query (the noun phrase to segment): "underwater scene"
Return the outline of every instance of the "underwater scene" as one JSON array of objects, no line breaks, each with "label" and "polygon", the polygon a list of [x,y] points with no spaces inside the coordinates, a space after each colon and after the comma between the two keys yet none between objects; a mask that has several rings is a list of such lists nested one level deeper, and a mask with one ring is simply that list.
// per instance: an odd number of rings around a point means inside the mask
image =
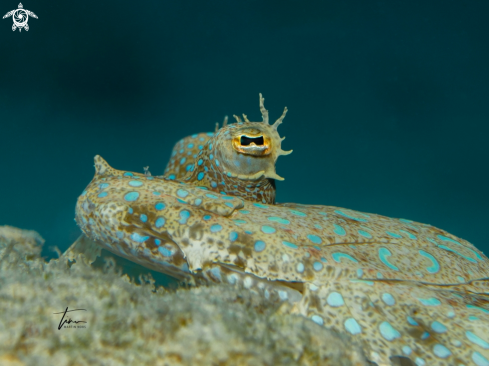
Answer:
[{"label": "underwater scene", "polygon": [[278,0],[223,1],[67,2],[40,1],[25,3],[2,1],[0,33],[2,75],[0,82],[0,366],[239,365],[416,366],[489,366],[489,257],[488,229],[489,133],[489,2]]}]

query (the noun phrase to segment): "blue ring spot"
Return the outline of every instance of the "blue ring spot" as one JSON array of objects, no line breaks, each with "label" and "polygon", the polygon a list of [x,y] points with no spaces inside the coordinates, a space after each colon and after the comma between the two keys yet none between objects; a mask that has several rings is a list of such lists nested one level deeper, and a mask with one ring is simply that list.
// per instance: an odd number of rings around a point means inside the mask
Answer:
[{"label": "blue ring spot", "polygon": [[440,358],[446,358],[450,356],[452,354],[450,350],[444,346],[440,344],[436,344],[433,348],[433,351],[436,356]]},{"label": "blue ring spot", "polygon": [[467,308],[472,309],[478,310],[483,312],[487,314],[489,314],[489,310],[487,310],[483,308],[476,306],[468,304],[469,305],[466,305]]},{"label": "blue ring spot", "polygon": [[149,236],[143,236],[137,233],[134,233],[130,235],[131,239],[139,243],[142,243],[149,239]]},{"label": "blue ring spot", "polygon": [[179,223],[182,224],[186,224],[188,219],[190,216],[190,212],[186,210],[182,210],[180,213],[180,218]]},{"label": "blue ring spot", "polygon": [[395,305],[395,300],[393,296],[389,293],[383,293],[382,295],[382,299],[385,304],[389,306],[391,306]]},{"label": "blue ring spot", "polygon": [[125,200],[130,202],[135,201],[139,198],[139,192],[132,191],[132,192],[127,193],[124,197]]},{"label": "blue ring spot", "polygon": [[180,197],[184,198],[189,195],[188,191],[182,189],[178,189],[177,191],[177,195]]},{"label": "blue ring spot", "polygon": [[203,159],[199,159],[198,162],[199,167],[201,164],[202,166],[203,160]]},{"label": "blue ring spot", "polygon": [[214,199],[217,199],[218,197],[214,195],[209,193],[210,194],[206,194],[206,197]]},{"label": "blue ring spot", "polygon": [[356,259],[349,255],[345,253],[337,252],[336,252],[332,254],[333,259],[337,262],[340,263],[342,258],[344,258],[352,261],[356,263],[358,263],[358,261]]},{"label": "blue ring spot", "polygon": [[155,206],[156,210],[160,211],[164,209],[165,207],[165,206],[162,202],[158,202]]},{"label": "blue ring spot", "polygon": [[153,191],[153,195],[159,195],[157,196],[161,195],[161,193],[156,191]]},{"label": "blue ring spot", "polygon": [[191,149],[192,147],[193,149],[194,145],[195,144],[191,143],[187,145],[187,148]]},{"label": "blue ring spot", "polygon": [[128,209],[129,214],[132,214],[133,213],[133,209],[131,208]]},{"label": "blue ring spot", "polygon": [[345,329],[350,333],[354,335],[357,334],[361,333],[362,329],[360,325],[358,323],[354,318],[349,318],[345,320],[344,325]]},{"label": "blue ring spot", "polygon": [[396,330],[389,322],[385,321],[379,325],[379,329],[381,334],[386,340],[391,341],[401,336],[399,331]]},{"label": "blue ring spot", "polygon": [[282,244],[288,247],[293,249],[297,249],[298,247],[297,245],[287,241],[282,241]]},{"label": "blue ring spot", "polygon": [[310,319],[319,325],[324,325],[324,319],[317,315],[313,315]]},{"label": "blue ring spot", "polygon": [[161,244],[161,240],[159,239],[155,239],[155,243],[156,245],[160,245]]},{"label": "blue ring spot", "polygon": [[296,210],[292,210],[291,208],[290,212],[295,215],[302,217],[306,217],[307,215],[306,213]]},{"label": "blue ring spot", "polygon": [[212,180],[211,185],[214,189],[215,188],[217,187],[217,183],[213,181]]},{"label": "blue ring spot", "polygon": [[444,241],[448,241],[454,243],[458,245],[462,245],[462,244],[455,240],[444,236],[442,235],[437,235],[438,238]]},{"label": "blue ring spot", "polygon": [[419,326],[419,325],[412,317],[408,316],[407,319],[408,323],[411,325],[415,326]]},{"label": "blue ring spot", "polygon": [[236,239],[237,241],[238,235],[239,234],[233,231],[231,233],[230,231],[229,237],[230,241],[234,242]]},{"label": "blue ring spot", "polygon": [[322,243],[322,239],[319,236],[310,234],[306,236],[308,237],[307,238],[311,241],[316,244],[320,244]]},{"label": "blue ring spot", "polygon": [[267,225],[263,226],[262,226],[261,230],[265,233],[268,234],[272,234],[276,232],[276,229],[270,226],[265,226]]},{"label": "blue ring spot", "polygon": [[476,351],[475,350],[472,354],[472,359],[475,363],[478,366],[489,366],[489,360],[486,359],[483,355]]},{"label": "blue ring spot", "polygon": [[143,182],[135,180],[131,181],[128,184],[133,187],[139,187],[143,185]]},{"label": "blue ring spot", "polygon": [[340,210],[335,210],[334,212],[350,219],[362,222],[367,222],[367,220],[366,219],[358,218],[352,216],[348,214],[343,212]]},{"label": "blue ring spot", "polygon": [[417,238],[416,236],[409,232],[404,230],[398,230],[401,232],[405,234],[411,239],[416,240]]},{"label": "blue ring spot", "polygon": [[172,251],[164,247],[158,247],[158,250],[163,256],[168,257],[172,256]]},{"label": "blue ring spot", "polygon": [[372,238],[372,235],[369,233],[363,230],[358,230],[358,233],[363,236],[370,239]]},{"label": "blue ring spot", "polygon": [[108,194],[108,192],[102,192],[97,196],[100,198],[106,197]]},{"label": "blue ring spot", "polygon": [[466,331],[466,337],[473,343],[485,349],[489,349],[489,343],[488,343],[473,333],[469,331]]},{"label": "blue ring spot", "polygon": [[109,183],[103,183],[99,185],[99,188],[104,189],[108,187],[109,187]]},{"label": "blue ring spot", "polygon": [[440,270],[440,266],[438,262],[435,258],[434,256],[429,253],[422,250],[419,250],[419,253],[432,261],[432,266],[426,268],[428,272],[432,273],[436,273]]},{"label": "blue ring spot", "polygon": [[441,323],[437,321],[435,321],[431,323],[431,328],[437,333],[443,333],[447,332],[447,327],[445,326]]},{"label": "blue ring spot", "polygon": [[342,296],[339,292],[331,292],[328,296],[326,302],[332,307],[339,307],[344,305],[344,300]]},{"label": "blue ring spot", "polygon": [[162,217],[158,217],[156,221],[155,222],[155,227],[157,228],[161,228],[165,223],[165,219]]},{"label": "blue ring spot", "polygon": [[260,208],[268,208],[268,206],[260,204],[261,203],[253,203],[254,206]]},{"label": "blue ring spot", "polygon": [[436,298],[432,297],[430,298],[425,299],[421,298],[418,298],[418,299],[423,305],[428,306],[437,306],[441,305],[441,301]]},{"label": "blue ring spot", "polygon": [[336,233],[338,235],[342,236],[346,235],[346,232],[343,227],[339,226],[341,225],[334,224],[335,230],[334,228],[334,233]]},{"label": "blue ring spot", "polygon": [[205,176],[204,172],[199,172],[197,178],[200,182],[204,177]]},{"label": "blue ring spot", "polygon": [[398,234],[388,231],[386,231],[387,234],[395,238],[399,238],[398,239],[402,238],[402,236]]},{"label": "blue ring spot", "polygon": [[454,253],[473,263],[477,263],[477,261],[470,257],[468,257],[457,251],[451,248],[444,245],[438,245],[438,247]]},{"label": "blue ring spot", "polygon": [[184,156],[180,161],[180,165],[183,165],[185,163],[186,159]]},{"label": "blue ring spot", "polygon": [[215,162],[216,166],[219,166],[220,164],[218,159],[215,159]]},{"label": "blue ring spot", "polygon": [[173,174],[172,174],[168,177],[169,180],[173,180],[177,177]]},{"label": "blue ring spot", "polygon": [[133,176],[134,174],[130,172],[126,172],[125,171],[124,176]]},{"label": "blue ring spot", "polygon": [[379,248],[378,252],[380,260],[387,266],[392,269],[396,271],[399,271],[399,268],[394,265],[390,263],[386,257],[388,257],[392,255],[390,251],[386,248],[384,247],[380,247],[382,248]]},{"label": "blue ring spot", "polygon": [[218,232],[222,230],[222,226],[218,224],[217,224],[210,226],[210,231],[214,233]]},{"label": "blue ring spot", "polygon": [[207,221],[211,219],[213,217],[210,215],[205,215],[204,217],[203,215],[203,220]]},{"label": "blue ring spot", "polygon": [[255,242],[254,247],[255,251],[259,252],[263,251],[266,247],[266,246],[265,242],[264,242],[260,240],[259,240]]},{"label": "blue ring spot", "polygon": [[313,268],[315,271],[319,271],[323,268],[323,264],[320,262],[314,262],[313,267]]},{"label": "blue ring spot", "polygon": [[146,222],[147,220],[147,215],[143,214],[140,215],[140,219],[142,222]]}]

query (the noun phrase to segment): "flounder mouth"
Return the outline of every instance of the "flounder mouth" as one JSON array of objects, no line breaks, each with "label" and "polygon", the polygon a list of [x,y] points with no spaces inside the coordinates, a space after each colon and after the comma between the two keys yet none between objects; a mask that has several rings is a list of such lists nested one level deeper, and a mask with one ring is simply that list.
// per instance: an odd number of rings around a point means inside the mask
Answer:
[{"label": "flounder mouth", "polygon": [[257,134],[257,135],[246,133],[248,134],[240,134],[233,137],[232,144],[234,149],[238,152],[249,155],[258,156],[265,156],[270,154],[272,150],[271,141],[270,137],[263,134]]}]

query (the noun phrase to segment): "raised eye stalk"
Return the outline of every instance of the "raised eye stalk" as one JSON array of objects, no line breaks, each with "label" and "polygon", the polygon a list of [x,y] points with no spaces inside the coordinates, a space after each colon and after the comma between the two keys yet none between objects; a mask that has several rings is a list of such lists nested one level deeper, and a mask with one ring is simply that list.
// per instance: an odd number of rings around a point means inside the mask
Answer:
[{"label": "raised eye stalk", "polygon": [[241,153],[256,156],[264,156],[269,155],[272,151],[272,142],[270,137],[261,133],[262,134],[253,134],[247,133],[245,134],[240,134],[233,137],[232,145],[235,150]]}]

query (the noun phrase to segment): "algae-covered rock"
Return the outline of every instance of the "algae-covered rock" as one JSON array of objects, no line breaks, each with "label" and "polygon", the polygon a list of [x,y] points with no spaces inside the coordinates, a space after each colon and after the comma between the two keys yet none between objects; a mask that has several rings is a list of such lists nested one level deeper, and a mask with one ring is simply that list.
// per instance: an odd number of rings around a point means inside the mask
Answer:
[{"label": "algae-covered rock", "polygon": [[[286,315],[272,303],[257,294],[244,289],[225,286],[204,287],[169,291],[159,287],[155,289],[154,283],[149,277],[139,286],[118,271],[110,259],[103,270],[98,270],[80,260],[70,264],[65,258],[44,262],[39,256],[43,240],[38,234],[9,227],[0,227],[0,365],[58,365],[255,365],[366,365],[362,352],[346,337],[330,331],[300,316]],[[87,323],[67,323],[58,330],[63,314],[57,314],[67,309],[85,309],[66,313],[64,320],[83,321]]]}]

